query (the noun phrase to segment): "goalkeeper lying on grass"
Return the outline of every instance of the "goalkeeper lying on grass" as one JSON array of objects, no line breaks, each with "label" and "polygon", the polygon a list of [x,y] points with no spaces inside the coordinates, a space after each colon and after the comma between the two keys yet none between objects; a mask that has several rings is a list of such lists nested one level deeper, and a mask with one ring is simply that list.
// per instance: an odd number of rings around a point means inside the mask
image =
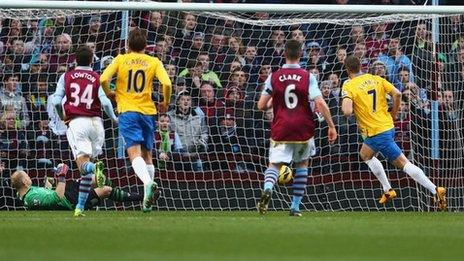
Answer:
[{"label": "goalkeeper lying on grass", "polygon": [[[11,186],[17,190],[19,198],[24,204],[27,209],[32,210],[73,210],[77,202],[79,190],[79,181],[74,180],[70,181],[65,180],[66,174],[69,168],[66,164],[62,163],[57,166],[55,173],[55,177],[57,181],[56,190],[51,190],[52,185],[46,178],[45,187],[32,186],[31,180],[27,173],[23,171],[16,171],[11,176]],[[104,199],[108,198],[116,202],[143,201],[143,195],[129,193],[117,188],[105,185],[103,188],[95,188],[91,190],[85,206],[86,209],[90,209],[101,204]],[[92,181],[92,187],[95,187],[95,180],[93,176]]]}]

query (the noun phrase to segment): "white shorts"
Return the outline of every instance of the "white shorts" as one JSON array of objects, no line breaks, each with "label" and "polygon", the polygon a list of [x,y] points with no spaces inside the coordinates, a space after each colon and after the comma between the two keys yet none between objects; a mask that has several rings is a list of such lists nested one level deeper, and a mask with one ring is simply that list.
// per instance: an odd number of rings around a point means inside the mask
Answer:
[{"label": "white shorts", "polygon": [[78,117],[80,118],[75,118],[70,121],[66,132],[68,141],[75,159],[80,156],[85,155],[95,158],[102,153],[102,147],[104,143],[105,138],[103,122],[100,117]]},{"label": "white shorts", "polygon": [[313,138],[312,138],[306,142],[300,143],[277,143],[271,140],[270,148],[269,153],[269,162],[274,164],[281,163],[292,163],[290,162],[298,163],[309,159],[310,156],[314,156],[316,154],[316,150],[315,143]]}]

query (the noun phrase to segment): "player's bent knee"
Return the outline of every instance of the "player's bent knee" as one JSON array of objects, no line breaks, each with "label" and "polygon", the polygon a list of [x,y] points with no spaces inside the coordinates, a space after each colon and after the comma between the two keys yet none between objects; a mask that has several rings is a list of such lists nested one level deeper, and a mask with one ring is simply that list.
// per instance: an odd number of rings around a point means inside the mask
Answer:
[{"label": "player's bent knee", "polygon": [[375,154],[372,150],[368,149],[367,150],[362,148],[361,149],[361,150],[359,154],[361,159],[363,160],[361,161],[367,161],[372,159],[375,155]]},{"label": "player's bent knee", "polygon": [[400,169],[403,169],[404,167],[409,161],[403,153],[401,154],[395,159],[391,162],[394,166]]},{"label": "player's bent knee", "polygon": [[362,160],[362,161],[366,162],[364,161],[368,161],[372,159],[373,157],[372,155],[360,154],[360,156]]},{"label": "player's bent knee", "polygon": [[128,148],[127,149],[128,156],[131,161],[135,158],[137,157],[141,157],[142,156],[142,152],[141,147],[139,144],[136,144]]}]

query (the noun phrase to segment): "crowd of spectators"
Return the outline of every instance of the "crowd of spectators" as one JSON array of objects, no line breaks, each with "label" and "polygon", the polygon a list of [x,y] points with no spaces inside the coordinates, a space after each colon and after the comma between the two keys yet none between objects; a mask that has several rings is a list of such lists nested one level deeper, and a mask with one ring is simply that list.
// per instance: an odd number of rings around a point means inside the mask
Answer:
[{"label": "crowd of spectators", "polygon": [[[423,157],[428,155],[431,125],[430,118],[432,99],[439,102],[440,132],[450,140],[442,139],[443,151],[452,138],[462,135],[462,95],[464,71],[464,31],[462,16],[450,16],[442,19],[443,33],[438,44],[437,67],[432,62],[433,46],[429,21],[385,21],[364,25],[307,24],[283,26],[258,26],[227,19],[199,16],[195,13],[150,11],[131,13],[129,30],[137,26],[146,30],[148,39],[147,53],[161,59],[173,83],[173,93],[168,113],[159,118],[160,129],[156,136],[156,157],[166,162],[174,162],[172,168],[193,171],[209,170],[260,171],[262,166],[255,161],[255,157],[264,156],[269,143],[269,131],[273,115],[272,110],[262,113],[254,107],[267,76],[284,63],[283,50],[287,39],[295,39],[303,43],[301,66],[315,75],[338,128],[339,139],[335,145],[329,146],[326,137],[327,127],[324,121],[318,121],[319,127],[316,134],[317,156],[337,155],[356,155],[361,140],[353,117],[345,119],[340,112],[340,95],[343,82],[348,79],[343,64],[346,56],[353,54],[362,60],[362,70],[389,79],[403,94],[399,117],[395,124],[398,142],[408,156],[413,148]],[[58,162],[69,157],[65,133],[66,127],[50,106],[49,100],[60,74],[74,67],[73,50],[79,45],[88,45],[95,51],[93,69],[100,73],[118,53],[124,53],[124,42],[121,38],[120,13],[104,13],[99,15],[64,17],[25,20],[15,19],[0,19],[0,72],[2,76],[0,98],[0,146],[2,162],[6,163],[6,169],[51,167]],[[115,151],[121,150],[115,126],[106,119],[106,157],[117,157]],[[269,13],[250,14],[250,19],[269,20]],[[422,145],[415,149],[410,143],[415,140],[423,139]],[[154,101],[160,100],[159,88],[155,85]],[[216,165],[204,158],[215,154]],[[336,0],[337,4],[349,1]],[[398,1],[373,1],[387,3]]]}]

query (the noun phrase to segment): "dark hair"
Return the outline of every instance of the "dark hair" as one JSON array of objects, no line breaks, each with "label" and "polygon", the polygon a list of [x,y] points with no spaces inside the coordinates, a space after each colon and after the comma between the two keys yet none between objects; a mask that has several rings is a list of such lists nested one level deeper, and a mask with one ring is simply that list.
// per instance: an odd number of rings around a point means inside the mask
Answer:
[{"label": "dark hair", "polygon": [[198,54],[197,58],[198,57],[202,55],[205,55],[209,57],[209,53],[206,51],[202,51]]},{"label": "dark hair", "polygon": [[130,33],[129,31],[128,40],[128,45],[130,50],[132,51],[139,52],[144,50],[147,44],[146,34],[139,28],[134,28]]},{"label": "dark hair", "polygon": [[10,73],[6,72],[8,73],[4,73],[3,77],[2,77],[4,82],[7,82],[10,78],[15,77],[16,77],[18,76],[12,73]]},{"label": "dark hair", "polygon": [[316,69],[320,72],[319,68],[315,65],[311,65],[306,69],[309,71],[315,69]]},{"label": "dark hair", "polygon": [[48,85],[49,77],[47,74],[44,73],[42,73],[38,76],[37,81],[40,82],[47,82]]},{"label": "dark hair", "polygon": [[92,64],[93,56],[93,52],[91,48],[85,45],[81,46],[79,46],[76,51],[75,54],[77,66],[90,66],[91,62]]},{"label": "dark hair", "polygon": [[213,89],[214,92],[215,86],[212,82],[208,81],[202,81],[200,85],[200,88],[204,86],[205,85],[210,85]]},{"label": "dark hair", "polygon": [[166,117],[170,119],[172,118],[166,113],[162,113],[158,115],[158,120],[162,117]]},{"label": "dark hair", "polygon": [[402,67],[398,68],[397,73],[401,72],[402,71],[407,71],[409,74],[410,72],[409,68],[405,66],[400,66]]},{"label": "dark hair", "polygon": [[359,59],[353,55],[349,55],[345,60],[345,67],[349,74],[350,73],[357,73],[359,72],[361,68],[361,64]]},{"label": "dark hair", "polygon": [[187,90],[183,90],[185,91],[182,91],[178,93],[176,98],[176,102],[178,101],[180,97],[184,96],[188,96],[191,97],[191,95],[189,91]]},{"label": "dark hair", "polygon": [[188,69],[192,69],[197,67],[201,65],[202,65],[199,61],[191,59],[187,61],[186,68]]},{"label": "dark hair", "polygon": [[401,96],[401,101],[404,102],[408,103],[409,101],[408,97],[406,96]]},{"label": "dark hair", "polygon": [[286,56],[288,59],[295,60],[299,58],[300,58],[301,54],[302,44],[296,40],[290,39],[291,40],[287,40],[285,48]]}]

